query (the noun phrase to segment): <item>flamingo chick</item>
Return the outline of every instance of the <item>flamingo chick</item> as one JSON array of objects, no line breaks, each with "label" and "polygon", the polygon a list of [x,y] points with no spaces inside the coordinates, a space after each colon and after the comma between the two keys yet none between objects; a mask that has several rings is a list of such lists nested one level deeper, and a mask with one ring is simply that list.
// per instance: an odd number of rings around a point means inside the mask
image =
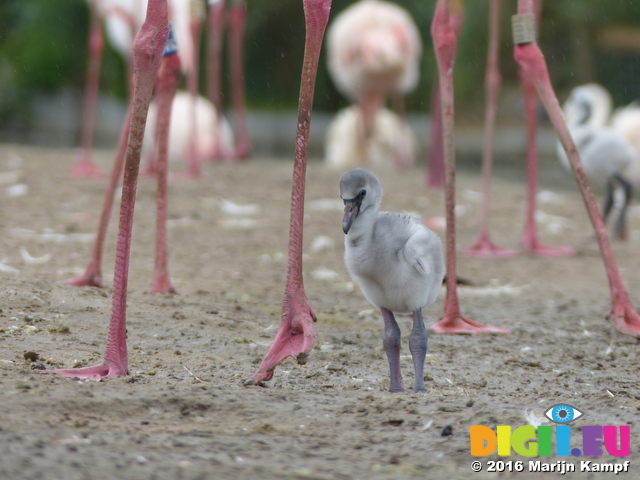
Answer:
[{"label": "flamingo chick", "polygon": [[390,368],[390,392],[404,392],[400,364],[400,354],[401,332],[392,312],[413,312],[413,326],[409,339],[409,347],[413,360],[415,373],[414,392],[426,392],[423,376],[424,363],[427,350],[427,335],[422,316],[422,309],[435,301],[443,281],[445,268],[442,247],[439,237],[424,225],[418,217],[404,213],[379,211],[383,191],[381,183],[375,175],[363,168],[355,168],[343,174],[340,180],[340,195],[345,205],[343,225],[345,235],[345,263],[353,279],[361,288],[368,301],[381,309],[384,322],[383,342]]},{"label": "flamingo chick", "polygon": [[341,171],[357,166],[368,165],[374,167],[387,167],[393,165],[393,160],[401,159],[402,166],[412,166],[415,162],[417,147],[417,141],[415,135],[409,126],[398,115],[387,109],[381,109],[374,116],[372,133],[366,148],[358,140],[358,132],[362,127],[362,120],[357,106],[351,106],[340,111],[332,121],[327,131],[325,142],[325,163],[331,167]]},{"label": "flamingo chick", "polygon": [[[606,181],[606,191],[602,217],[605,224],[614,203],[614,191],[620,187],[625,195],[619,216],[615,223],[614,231],[617,238],[626,239],[626,212],[633,195],[633,185],[625,173],[638,162],[638,153],[626,137],[615,129],[605,125],[608,119],[611,101],[607,91],[597,84],[589,84],[574,88],[563,107],[564,114],[587,175],[595,181]],[[562,165],[570,171],[569,161],[561,144],[558,144],[558,154]]]}]

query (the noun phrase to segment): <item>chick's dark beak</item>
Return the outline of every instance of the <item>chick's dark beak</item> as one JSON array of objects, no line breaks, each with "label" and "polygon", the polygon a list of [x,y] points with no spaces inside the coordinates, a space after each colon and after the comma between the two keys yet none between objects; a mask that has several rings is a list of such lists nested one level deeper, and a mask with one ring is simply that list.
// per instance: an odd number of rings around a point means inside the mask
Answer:
[{"label": "chick's dark beak", "polygon": [[361,204],[361,198],[357,198],[349,200],[344,200],[345,207],[343,219],[342,224],[344,234],[348,234],[354,220],[358,216]]}]

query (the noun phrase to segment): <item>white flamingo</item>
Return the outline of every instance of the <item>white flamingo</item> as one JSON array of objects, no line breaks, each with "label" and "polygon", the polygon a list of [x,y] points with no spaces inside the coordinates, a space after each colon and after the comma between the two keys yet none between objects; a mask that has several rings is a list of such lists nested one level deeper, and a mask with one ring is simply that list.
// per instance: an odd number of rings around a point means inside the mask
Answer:
[{"label": "white flamingo", "polygon": [[[359,122],[352,121],[350,128],[360,144],[360,149],[366,153],[370,141],[375,135],[375,125],[379,120],[377,115],[388,96],[398,97],[414,89],[417,84],[419,75],[419,62],[421,55],[421,41],[418,29],[408,13],[397,5],[379,0],[361,0],[343,11],[332,23],[327,31],[328,68],[335,85],[342,94],[358,105],[361,117]],[[411,164],[412,159],[400,148],[392,148],[397,164]],[[329,136],[326,143],[338,142],[339,138],[334,139]],[[401,136],[394,141],[401,143],[405,137]]]},{"label": "white flamingo", "polygon": [[351,106],[340,111],[333,119],[327,131],[325,142],[325,163],[336,170],[343,171],[350,168],[367,164],[372,167],[388,167],[394,164],[393,159],[406,159],[405,166],[414,165],[417,149],[417,141],[415,135],[409,126],[396,114],[388,109],[384,108],[377,111],[373,121],[371,136],[366,146],[360,141],[357,132],[362,130],[362,118],[358,106]]},{"label": "white flamingo", "polygon": [[[226,119],[218,114],[213,104],[206,98],[202,96],[197,96],[195,105],[197,122],[195,126],[197,130],[196,135],[195,153],[198,158],[206,158],[218,151],[225,156],[231,156],[234,151],[234,137],[231,127]],[[192,107],[192,98],[190,93],[185,91],[178,91],[174,97],[171,112],[169,135],[169,160],[176,161],[187,157],[191,148],[189,132],[191,128],[190,123],[183,120],[188,117]],[[156,125],[152,122],[145,131],[143,150],[147,155],[155,147]],[[157,105],[154,100],[149,107],[149,118],[157,118]],[[217,136],[212,132],[218,132]]]},{"label": "white flamingo", "polygon": [[[101,171],[91,160],[99,75],[104,44],[104,37],[102,27],[103,22],[109,44],[125,58],[129,66],[129,73],[132,74],[132,46],[135,33],[139,31],[145,19],[148,0],[88,0],[92,13],[92,20],[89,35],[89,61],[85,95],[82,128],[82,145],[80,157],[71,170],[72,176],[88,177],[101,175]],[[195,79],[197,74],[196,50],[191,32],[192,16],[199,10],[191,6],[204,0],[168,0],[169,13],[179,47],[181,67],[188,81],[193,84],[189,79]],[[195,126],[195,91],[192,86],[192,105],[184,121]],[[194,176],[199,174],[195,156],[190,154],[189,173]],[[193,146],[197,143],[196,134],[190,133]],[[191,127],[191,132],[195,132],[195,128]],[[146,170],[154,170],[148,166]]]},{"label": "white flamingo", "polygon": [[[622,190],[624,197],[614,231],[617,238],[625,239],[627,235],[626,220],[626,212],[633,195],[633,182],[627,173],[638,170],[639,159],[638,152],[624,134],[608,124],[611,111],[611,99],[609,93],[599,84],[588,84],[574,88],[563,106],[563,111],[573,139],[580,155],[585,172],[593,182],[605,183],[606,189],[605,200],[602,212],[603,221],[606,221],[614,204],[614,191],[618,188]],[[558,153],[561,163],[570,171],[569,161],[561,144],[558,144]],[[623,123],[621,118],[617,123]]]}]

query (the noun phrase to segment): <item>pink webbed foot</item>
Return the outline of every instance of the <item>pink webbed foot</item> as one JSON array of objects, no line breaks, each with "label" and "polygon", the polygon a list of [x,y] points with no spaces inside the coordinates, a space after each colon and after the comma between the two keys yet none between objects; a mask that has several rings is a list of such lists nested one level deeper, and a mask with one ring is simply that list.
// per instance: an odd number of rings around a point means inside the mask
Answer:
[{"label": "pink webbed foot", "polygon": [[178,295],[178,291],[173,287],[167,274],[156,277],[153,281],[152,286],[149,291],[149,293],[154,294],[169,294]]},{"label": "pink webbed foot", "polygon": [[523,240],[522,244],[525,250],[532,255],[544,257],[554,257],[573,256],[577,253],[575,249],[571,247],[557,246],[550,246],[542,244],[537,241],[528,242]]},{"label": "pink webbed foot", "polygon": [[169,173],[169,179],[189,180],[196,179],[201,179],[207,177],[207,174],[199,168],[193,168],[189,167],[184,170]]},{"label": "pink webbed foot", "polygon": [[510,333],[509,330],[497,327],[487,326],[474,321],[459,314],[445,315],[443,319],[430,327],[430,329],[433,333],[440,334],[464,334],[469,335],[492,334],[506,334]]},{"label": "pink webbed foot", "polygon": [[69,378],[77,378],[98,381],[105,377],[112,377],[112,378],[129,375],[126,366],[114,365],[110,365],[106,363],[103,363],[95,366],[73,369],[66,369],[46,370],[41,373],[54,374]]},{"label": "pink webbed foot", "polygon": [[618,302],[614,305],[612,307],[607,316],[607,318],[611,319],[616,330],[623,334],[640,338],[640,316],[634,309],[629,300],[625,302]]},{"label": "pink webbed foot", "polygon": [[186,167],[184,170],[169,173],[169,179],[174,179],[172,178],[184,180],[185,179],[189,180],[205,178],[208,175],[201,169],[202,160],[203,160],[197,152],[194,150],[187,154]]},{"label": "pink webbed foot", "polygon": [[245,381],[245,385],[255,385],[262,381],[269,381],[273,376],[275,367],[287,357],[294,357],[299,364],[305,364],[309,353],[314,346],[316,337],[313,323],[316,321],[316,316],[308,303],[305,293],[303,292],[297,295],[286,295],[283,305],[282,318],[280,326],[273,343],[258,369],[252,378]]},{"label": "pink webbed foot", "polygon": [[77,163],[70,169],[69,173],[71,177],[76,178],[98,178],[104,176],[104,171],[93,163],[90,159],[88,155],[83,154]]},{"label": "pink webbed foot", "polygon": [[504,258],[514,257],[517,253],[515,250],[506,249],[498,246],[491,241],[486,235],[481,235],[475,243],[463,251],[464,255],[489,258],[491,257]]},{"label": "pink webbed foot", "polygon": [[101,276],[101,272],[94,265],[90,264],[82,275],[68,279],[63,281],[63,283],[69,285],[79,287],[91,286],[103,288],[107,286],[102,280]]},{"label": "pink webbed foot", "polygon": [[251,156],[251,145],[247,142],[243,142],[238,144],[236,148],[231,157],[232,161],[245,160]]}]

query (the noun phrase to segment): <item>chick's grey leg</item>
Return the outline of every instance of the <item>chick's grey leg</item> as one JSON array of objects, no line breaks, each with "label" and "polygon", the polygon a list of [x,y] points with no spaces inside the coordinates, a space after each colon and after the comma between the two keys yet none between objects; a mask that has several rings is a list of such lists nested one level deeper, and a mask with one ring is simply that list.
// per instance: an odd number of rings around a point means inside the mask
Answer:
[{"label": "chick's grey leg", "polygon": [[415,374],[414,393],[423,392],[427,391],[424,382],[424,364],[427,351],[427,332],[424,323],[421,310],[417,310],[413,312],[413,327],[409,339],[409,348],[412,356]]},{"label": "chick's grey leg", "polygon": [[389,309],[381,308],[384,323],[383,344],[387,355],[390,372],[390,383],[389,392],[405,392],[403,384],[400,366],[400,358],[401,332],[393,314]]}]

